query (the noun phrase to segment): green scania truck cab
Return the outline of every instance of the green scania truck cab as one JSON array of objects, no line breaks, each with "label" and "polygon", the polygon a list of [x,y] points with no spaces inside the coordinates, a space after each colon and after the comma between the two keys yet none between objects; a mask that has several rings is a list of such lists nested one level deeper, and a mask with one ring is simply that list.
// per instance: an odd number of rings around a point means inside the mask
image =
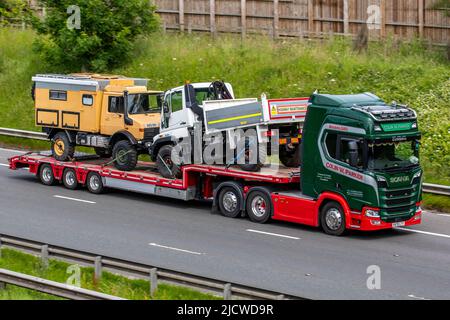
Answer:
[{"label": "green scania truck cab", "polygon": [[376,224],[392,224],[392,226],[402,226],[420,210],[422,174],[419,159],[419,150],[421,135],[419,130],[415,111],[405,106],[394,103],[389,105],[373,94],[367,93],[354,95],[335,95],[315,94],[311,97],[303,132],[302,148],[301,187],[303,195],[316,199],[326,191],[343,197],[351,211],[361,214],[368,218],[380,218],[372,220],[373,228],[377,228]]}]

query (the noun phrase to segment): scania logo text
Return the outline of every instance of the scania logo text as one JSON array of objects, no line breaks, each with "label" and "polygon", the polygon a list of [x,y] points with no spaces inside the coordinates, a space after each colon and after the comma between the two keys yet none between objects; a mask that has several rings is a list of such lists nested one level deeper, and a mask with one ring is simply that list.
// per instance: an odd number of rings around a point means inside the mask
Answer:
[{"label": "scania logo text", "polygon": [[390,183],[394,183],[409,182],[409,180],[410,180],[408,176],[402,176],[400,177],[394,177],[390,178]]}]

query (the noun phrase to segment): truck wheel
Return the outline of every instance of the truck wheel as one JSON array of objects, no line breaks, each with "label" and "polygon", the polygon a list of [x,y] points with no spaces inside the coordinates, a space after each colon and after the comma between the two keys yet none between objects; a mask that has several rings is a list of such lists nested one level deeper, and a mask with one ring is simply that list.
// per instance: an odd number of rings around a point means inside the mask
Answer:
[{"label": "truck wheel", "polygon": [[73,190],[77,189],[78,185],[77,175],[76,174],[75,170],[69,168],[64,171],[62,179],[63,181],[64,186],[69,189]]},{"label": "truck wheel", "polygon": [[94,147],[95,153],[101,158],[109,158],[111,157],[111,153],[110,150],[106,149],[107,148]]},{"label": "truck wheel", "polygon": [[254,222],[263,224],[268,222],[272,215],[272,204],[270,196],[266,193],[261,191],[253,191],[248,195],[246,202],[246,211],[248,216],[250,220]]},{"label": "truck wheel", "polygon": [[236,218],[240,215],[241,211],[241,198],[239,192],[236,188],[230,187],[225,187],[219,192],[218,201],[219,208],[221,214],[226,217],[232,218]]},{"label": "truck wheel", "polygon": [[346,223],[345,214],[340,204],[334,201],[328,203],[322,208],[321,213],[320,219],[322,228],[326,234],[337,236],[341,236],[345,233],[346,229]]},{"label": "truck wheel", "polygon": [[281,163],[285,166],[289,168],[296,168],[300,166],[300,158],[299,145],[298,145],[292,150],[287,150],[286,146],[280,146],[279,158]]},{"label": "truck wheel", "polygon": [[163,177],[168,178],[181,178],[181,169],[179,165],[175,164],[172,159],[172,155],[173,145],[165,145],[159,149],[156,162],[157,162],[157,167],[159,172]]},{"label": "truck wheel", "polygon": [[55,159],[59,161],[65,161],[69,160],[74,157],[73,156],[75,151],[75,145],[69,141],[69,138],[65,132],[60,132],[56,133],[52,140],[51,149],[52,147],[52,154]]},{"label": "truck wheel", "polygon": [[90,192],[95,194],[99,194],[103,193],[104,189],[103,181],[101,177],[98,173],[94,172],[90,172],[87,177],[86,182],[87,187]]},{"label": "truck wheel", "polygon": [[123,140],[116,143],[113,148],[113,155],[115,166],[118,169],[124,171],[130,171],[136,168],[138,156],[136,148],[127,140]]},{"label": "truck wheel", "polygon": [[50,186],[55,184],[55,177],[51,165],[47,164],[42,164],[39,170],[39,177],[41,182],[45,185]]},{"label": "truck wheel", "polygon": [[242,170],[252,172],[256,172],[260,170],[263,166],[266,160],[267,156],[267,152],[266,145],[255,142],[257,146],[256,163],[249,163],[253,157],[252,152],[254,152],[251,143],[247,140],[245,144],[244,154],[242,156],[245,162],[240,164],[238,158],[238,165]]}]

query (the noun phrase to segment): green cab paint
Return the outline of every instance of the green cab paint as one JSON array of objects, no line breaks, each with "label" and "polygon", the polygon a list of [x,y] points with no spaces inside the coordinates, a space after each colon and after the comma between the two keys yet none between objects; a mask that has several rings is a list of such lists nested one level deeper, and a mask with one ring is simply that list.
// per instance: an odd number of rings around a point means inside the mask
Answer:
[{"label": "green cab paint", "polygon": [[418,148],[421,135],[417,125],[417,114],[408,107],[399,105],[389,105],[371,93],[353,95],[330,95],[314,94],[311,98],[303,131],[302,150],[302,170],[301,187],[303,195],[317,199],[325,192],[331,192],[344,198],[352,211],[361,212],[364,207],[378,208],[382,220],[386,222],[396,222],[408,220],[415,214],[417,204],[421,199],[422,170],[420,166]]}]

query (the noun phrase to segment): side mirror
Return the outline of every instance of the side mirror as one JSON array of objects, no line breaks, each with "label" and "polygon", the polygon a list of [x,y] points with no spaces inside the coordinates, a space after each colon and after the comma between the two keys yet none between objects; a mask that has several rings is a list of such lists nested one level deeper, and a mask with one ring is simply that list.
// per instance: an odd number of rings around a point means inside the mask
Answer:
[{"label": "side mirror", "polygon": [[134,122],[133,121],[128,115],[128,94],[129,96],[128,91],[125,91],[124,94],[124,124],[127,125],[133,125]]},{"label": "side mirror", "polygon": [[186,106],[187,108],[191,108],[199,105],[196,99],[196,95],[194,87],[190,84],[186,84],[184,88],[185,92],[185,100]]},{"label": "side mirror", "polygon": [[166,100],[165,102],[164,100],[163,105],[163,111],[166,116],[168,114],[170,110],[169,111],[169,106]]},{"label": "side mirror", "polygon": [[159,110],[162,110],[164,106],[164,102],[163,98],[164,98],[163,94],[159,94],[156,96],[156,100],[157,104]]}]

